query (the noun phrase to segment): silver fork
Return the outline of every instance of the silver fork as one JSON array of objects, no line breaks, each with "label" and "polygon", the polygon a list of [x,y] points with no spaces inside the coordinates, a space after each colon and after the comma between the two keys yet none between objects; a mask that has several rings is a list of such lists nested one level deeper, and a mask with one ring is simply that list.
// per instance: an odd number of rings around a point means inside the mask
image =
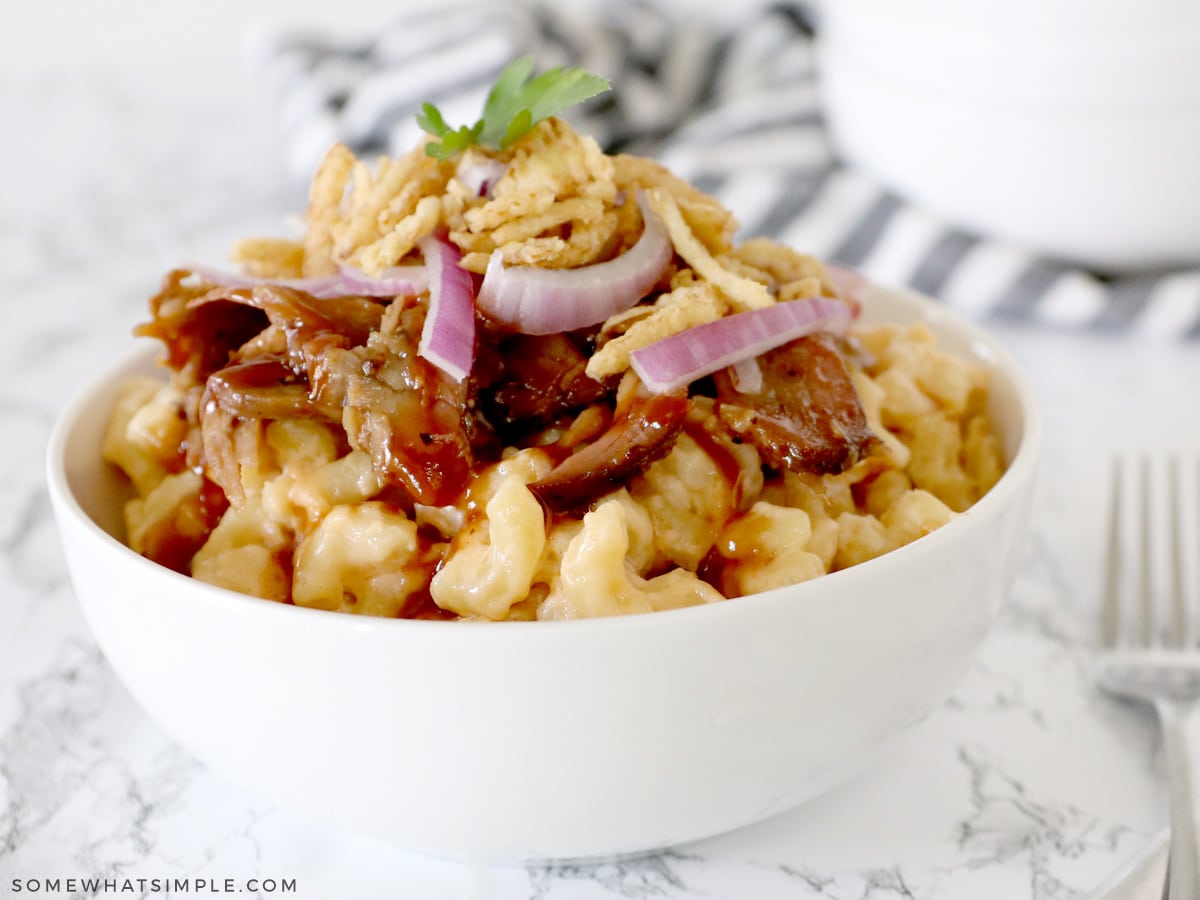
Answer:
[{"label": "silver fork", "polygon": [[[1200,646],[1197,642],[1199,603],[1190,610],[1180,469],[1177,457],[1156,468],[1162,479],[1152,478],[1152,459],[1141,457],[1126,495],[1123,483],[1126,468],[1119,459],[1114,463],[1108,556],[1102,618],[1104,652],[1097,659],[1097,681],[1103,689],[1122,698],[1153,704],[1161,725],[1170,786],[1171,838],[1167,897],[1171,900],[1200,900],[1200,810],[1197,806],[1197,753],[1188,726],[1200,698]],[[1191,554],[1200,554],[1200,542],[1189,540]],[[1136,544],[1136,553],[1126,553],[1128,543]],[[1126,498],[1134,508],[1126,512]],[[1193,498],[1200,509],[1200,495]],[[1195,538],[1200,529],[1189,532]]]}]

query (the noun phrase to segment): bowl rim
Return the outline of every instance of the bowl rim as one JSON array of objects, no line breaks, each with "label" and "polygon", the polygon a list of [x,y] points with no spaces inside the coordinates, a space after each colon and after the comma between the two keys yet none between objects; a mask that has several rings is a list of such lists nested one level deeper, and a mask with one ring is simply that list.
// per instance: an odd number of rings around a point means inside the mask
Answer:
[{"label": "bowl rim", "polygon": [[[740,616],[749,606],[776,603],[816,603],[830,590],[854,587],[856,580],[871,579],[878,568],[932,553],[1010,502],[1034,476],[1041,445],[1043,427],[1041,406],[1030,380],[1014,355],[982,328],[936,300],[907,288],[872,284],[867,288],[866,305],[874,295],[906,307],[907,316],[900,323],[922,322],[955,330],[978,358],[1011,384],[1021,413],[1019,441],[1003,475],[984,497],[949,523],[915,541],[863,563],[798,584],[718,602],[655,612],[569,620],[520,621],[399,619],[347,614],[269,601],[204,582],[169,569],[139,555],[108,532],[85,511],[71,487],[66,469],[68,438],[82,416],[122,373],[149,360],[152,347],[140,342],[116,359],[60,410],[46,444],[45,474],[56,517],[71,516],[90,537],[127,559],[130,565],[142,564],[157,576],[184,585],[204,601],[240,614],[284,616],[297,625],[306,617],[319,627],[377,631],[431,629],[448,634],[501,628],[526,635],[594,632],[610,629],[674,628],[685,621],[702,622],[705,617]],[[886,319],[869,324],[886,324]]]}]

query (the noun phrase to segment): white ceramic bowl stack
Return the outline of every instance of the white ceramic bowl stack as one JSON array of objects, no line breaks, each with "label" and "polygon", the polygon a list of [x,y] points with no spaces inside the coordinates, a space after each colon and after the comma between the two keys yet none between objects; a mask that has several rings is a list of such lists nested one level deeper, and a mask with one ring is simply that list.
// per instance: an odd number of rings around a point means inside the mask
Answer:
[{"label": "white ceramic bowl stack", "polygon": [[1108,270],[1132,270],[1200,261],[1200,4],[1192,0],[923,0],[833,0],[823,5],[820,34],[823,103],[840,154],[900,193],[966,227],[1042,252]]},{"label": "white ceramic bowl stack", "polygon": [[1040,427],[1030,389],[1011,358],[986,336],[915,294],[874,290],[867,299],[868,319],[928,322],[948,350],[985,363],[993,372],[992,407],[1011,467],[978,505],[934,534],[874,561],[803,584],[700,608],[605,620],[500,624],[369,619],[287,606],[234,594],[171,572],[138,556],[120,543],[123,484],[96,449],[122,378],[152,368],[153,351],[147,347],[95,383],[63,414],[49,444],[48,481],[76,590],[100,647],[139,703],[186,749],[239,784],[321,822],[444,856],[490,861],[612,856],[667,846],[735,828],[794,806],[863,768],[898,734],[927,715],[962,677],[1011,584],[1027,519]]}]

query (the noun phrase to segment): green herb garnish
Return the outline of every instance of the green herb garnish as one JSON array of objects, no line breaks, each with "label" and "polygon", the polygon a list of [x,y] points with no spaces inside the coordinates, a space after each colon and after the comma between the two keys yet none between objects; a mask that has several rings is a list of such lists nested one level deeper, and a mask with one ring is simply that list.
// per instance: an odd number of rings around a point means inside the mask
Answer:
[{"label": "green herb garnish", "polygon": [[453,128],[446,123],[440,111],[433,104],[425,103],[416,118],[418,126],[441,140],[425,145],[427,155],[440,159],[450,159],[469,147],[477,146],[498,150],[506,149],[531,130],[539,122],[610,89],[608,80],[576,68],[553,67],[532,78],[533,62],[532,57],[522,57],[509,64],[502,72],[488,95],[481,118],[472,125]]}]

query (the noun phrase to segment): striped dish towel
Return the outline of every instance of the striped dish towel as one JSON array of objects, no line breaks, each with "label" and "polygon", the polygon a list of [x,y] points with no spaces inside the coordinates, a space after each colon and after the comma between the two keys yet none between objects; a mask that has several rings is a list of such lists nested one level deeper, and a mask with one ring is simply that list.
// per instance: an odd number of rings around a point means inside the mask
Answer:
[{"label": "striped dish towel", "polygon": [[413,116],[423,101],[436,102],[450,122],[475,120],[496,74],[514,57],[532,54],[540,68],[556,65],[578,66],[611,79],[614,89],[568,115],[609,150],[655,155],[681,175],[722,200],[740,218],[743,236],[764,235],[854,268],[879,283],[907,285],[939,298],[976,319],[1025,322],[1069,329],[1200,338],[1200,268],[1111,279],[964,231],[897,197],[864,174],[839,164],[826,135],[815,82],[812,20],[802,6],[774,5],[731,24],[681,18],[636,0],[607,0],[590,19],[565,10],[566,5],[449,0],[435,8],[405,14],[360,41],[347,41],[280,30],[258,34],[251,42],[251,63],[277,96],[290,172],[306,179],[331,141],[342,140],[358,152],[406,153],[421,137]]}]

